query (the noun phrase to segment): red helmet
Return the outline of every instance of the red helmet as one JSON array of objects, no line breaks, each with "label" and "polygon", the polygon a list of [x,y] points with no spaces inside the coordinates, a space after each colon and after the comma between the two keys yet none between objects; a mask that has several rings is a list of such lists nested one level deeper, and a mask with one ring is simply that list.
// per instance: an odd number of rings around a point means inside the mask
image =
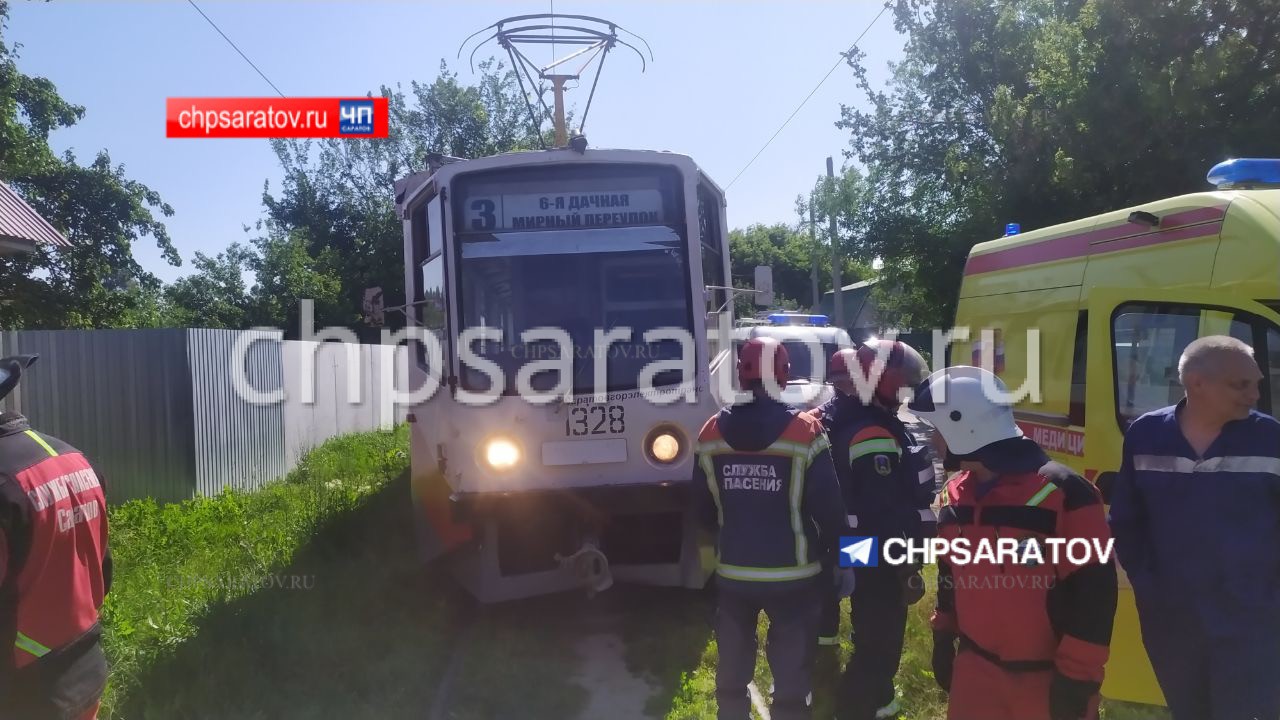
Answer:
[{"label": "red helmet", "polygon": [[840,348],[829,359],[827,367],[826,380],[831,381],[844,379],[851,376],[851,368],[860,367],[856,351],[852,348]]},{"label": "red helmet", "polygon": [[789,357],[784,345],[774,338],[756,337],[748,340],[739,352],[737,364],[737,374],[739,383],[744,384],[753,381],[763,380],[764,360],[766,356],[772,355],[774,379],[781,385],[785,385],[789,377]]},{"label": "red helmet", "polygon": [[872,372],[882,366],[874,391],[875,398],[886,405],[895,406],[899,405],[899,393],[902,388],[907,387],[915,388],[929,376],[929,367],[920,354],[908,344],[896,340],[888,341],[874,338],[869,340],[856,350],[856,358],[864,378],[873,379]]}]

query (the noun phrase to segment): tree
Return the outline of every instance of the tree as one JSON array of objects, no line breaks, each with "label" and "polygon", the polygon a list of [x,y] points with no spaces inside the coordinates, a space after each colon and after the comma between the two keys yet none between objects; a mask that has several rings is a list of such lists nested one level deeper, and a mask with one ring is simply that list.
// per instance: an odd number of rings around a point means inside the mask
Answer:
[{"label": "tree", "polygon": [[252,263],[259,281],[254,290],[255,304],[254,325],[282,327],[288,337],[297,337],[294,328],[301,330],[301,303],[305,300],[313,301],[317,329],[329,326],[352,326],[356,324],[360,306],[346,301],[342,278],[336,268],[342,264],[339,251],[333,248],[318,248],[305,229],[295,229],[283,235],[275,235],[255,240],[258,255]]},{"label": "tree", "polygon": [[[161,283],[141,268],[131,255],[133,243],[149,234],[172,266],[181,264],[164,226],[152,213],[170,216],[174,212],[154,191],[126,176],[123,166],[113,165],[107,151],[100,151],[89,165],[80,165],[71,151],[59,157],[48,146],[51,131],[72,125],[84,116],[84,108],[65,102],[49,79],[27,77],[17,69],[16,54],[0,40],[0,177],[73,243],[72,249],[38,248],[34,254],[0,257],[0,328],[107,327],[143,322],[156,302]],[[0,31],[8,18],[8,3],[0,0]]]},{"label": "tree", "polygon": [[842,219],[855,241],[857,257],[880,257],[891,283],[907,290],[895,312],[909,325],[946,325],[950,322],[966,255],[973,244],[1000,236],[1007,221],[1034,228],[1173,195],[1205,189],[1204,174],[1213,163],[1231,156],[1276,156],[1280,151],[1280,45],[1280,0],[996,0],[896,0],[895,24],[908,38],[904,59],[893,66],[887,89],[875,91],[868,82],[863,57],[856,53],[849,59],[868,101],[864,109],[844,105],[838,126],[851,130],[851,152],[866,168],[866,187],[858,196],[858,207]]},{"label": "tree", "polygon": [[158,315],[158,323],[183,327],[199,327],[236,329],[252,326],[256,321],[254,302],[243,278],[258,259],[250,248],[235,242],[227,250],[212,257],[196,251],[193,265],[196,270],[194,274],[180,278],[164,289],[165,306]]},{"label": "tree", "polygon": [[[746,287],[750,285],[756,265],[766,265],[772,267],[776,304],[787,309],[809,309],[813,306],[812,273],[812,259],[816,246],[807,233],[791,228],[784,224],[764,225],[756,224],[744,229],[735,229],[729,233],[731,269],[736,286]],[[831,289],[831,254],[829,248],[820,244],[817,248],[819,261],[819,295]],[[870,275],[867,268],[847,256],[841,269],[843,281],[850,284]],[[749,296],[743,295],[736,306],[738,316],[754,314],[756,309]]]},{"label": "tree", "polygon": [[[380,94],[388,98],[390,117],[388,138],[367,140],[273,141],[272,146],[283,168],[284,180],[277,193],[263,185],[264,218],[245,231],[257,231],[247,244],[236,244],[214,257],[196,253],[195,273],[166,288],[158,315],[162,323],[227,327],[273,326],[284,329],[288,338],[300,336],[301,301],[313,300],[315,327],[341,326],[362,329],[360,310],[366,288],[382,287],[388,305],[398,304],[404,296],[403,232],[394,208],[394,181],[424,169],[428,151],[468,158],[539,146],[539,134],[529,126],[514,75],[492,60],[481,64],[481,77],[475,86],[462,85],[442,62],[440,74],[431,84],[412,82],[408,91],[381,87]],[[404,324],[401,314],[387,313],[387,324],[394,328]],[[251,272],[256,282],[247,289],[242,278]]]},{"label": "tree", "polygon": [[[480,65],[481,76],[476,86],[465,86],[442,62],[440,74],[432,84],[412,82],[408,92],[382,87],[380,93],[388,98],[391,118],[388,138],[355,141],[338,139],[315,142],[277,141],[272,144],[284,171],[283,186],[277,195],[264,188],[265,221],[257,227],[266,234],[254,241],[258,254],[257,319],[263,323],[285,327],[291,334],[297,325],[299,299],[315,298],[317,326],[357,326],[365,288],[382,287],[389,306],[404,298],[403,234],[394,210],[393,187],[395,180],[425,169],[428,151],[463,157],[478,157],[539,146],[539,135],[525,118],[525,107],[512,72],[492,60]],[[388,325],[402,325],[403,317],[389,312]]]}]

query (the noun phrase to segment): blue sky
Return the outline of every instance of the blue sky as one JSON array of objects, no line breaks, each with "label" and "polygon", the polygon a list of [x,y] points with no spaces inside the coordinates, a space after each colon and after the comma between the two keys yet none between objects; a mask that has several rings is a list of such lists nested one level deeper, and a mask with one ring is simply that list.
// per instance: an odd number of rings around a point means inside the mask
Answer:
[{"label": "blue sky", "polygon": [[[166,96],[269,96],[274,92],[188,3],[179,1],[126,3],[71,1],[13,4],[5,41],[21,43],[19,66],[24,73],[52,79],[63,97],[87,108],[82,122],[51,137],[55,150],[73,149],[84,163],[103,147],[135,179],[155,189],[176,211],[165,223],[185,265],[168,267],[149,239],[134,247],[138,261],[167,282],[190,272],[193,252],[215,253],[246,236],[242,228],[260,218],[263,181],[277,185],[280,170],[265,140],[164,138]],[[689,154],[724,187],[821,79],[882,6],[873,0],[790,2],[560,2],[555,11],[602,16],[646,38],[656,58],[642,75],[638,59],[618,51],[610,56],[585,129],[593,146],[669,150]],[[465,37],[505,16],[550,11],[551,2],[196,2],[287,96],[361,95],[381,85],[433,80],[443,58],[467,81],[473,74],[455,55]],[[850,70],[840,67],[728,193],[730,226],[794,221],[794,197],[809,188],[831,154],[839,167],[849,135],[834,127],[841,102],[863,104]],[[885,13],[862,42],[877,87],[885,81],[885,63],[901,58],[903,38],[894,32],[891,13]]]}]

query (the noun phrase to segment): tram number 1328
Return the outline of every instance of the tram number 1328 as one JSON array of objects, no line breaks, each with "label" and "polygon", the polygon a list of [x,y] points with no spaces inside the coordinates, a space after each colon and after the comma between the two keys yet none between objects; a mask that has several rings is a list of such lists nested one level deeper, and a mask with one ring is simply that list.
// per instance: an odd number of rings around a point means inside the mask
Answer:
[{"label": "tram number 1328", "polygon": [[620,405],[592,405],[584,407],[574,407],[570,409],[565,421],[565,435],[570,436],[581,436],[625,433],[625,408]]}]

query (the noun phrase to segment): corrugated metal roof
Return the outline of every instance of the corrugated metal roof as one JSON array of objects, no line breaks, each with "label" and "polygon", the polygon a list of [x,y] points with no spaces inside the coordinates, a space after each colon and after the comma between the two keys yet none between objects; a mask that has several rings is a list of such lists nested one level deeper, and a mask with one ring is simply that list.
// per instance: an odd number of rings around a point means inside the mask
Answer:
[{"label": "corrugated metal roof", "polygon": [[5,183],[0,182],[0,237],[34,243],[42,243],[62,247],[70,247],[71,243]]}]

